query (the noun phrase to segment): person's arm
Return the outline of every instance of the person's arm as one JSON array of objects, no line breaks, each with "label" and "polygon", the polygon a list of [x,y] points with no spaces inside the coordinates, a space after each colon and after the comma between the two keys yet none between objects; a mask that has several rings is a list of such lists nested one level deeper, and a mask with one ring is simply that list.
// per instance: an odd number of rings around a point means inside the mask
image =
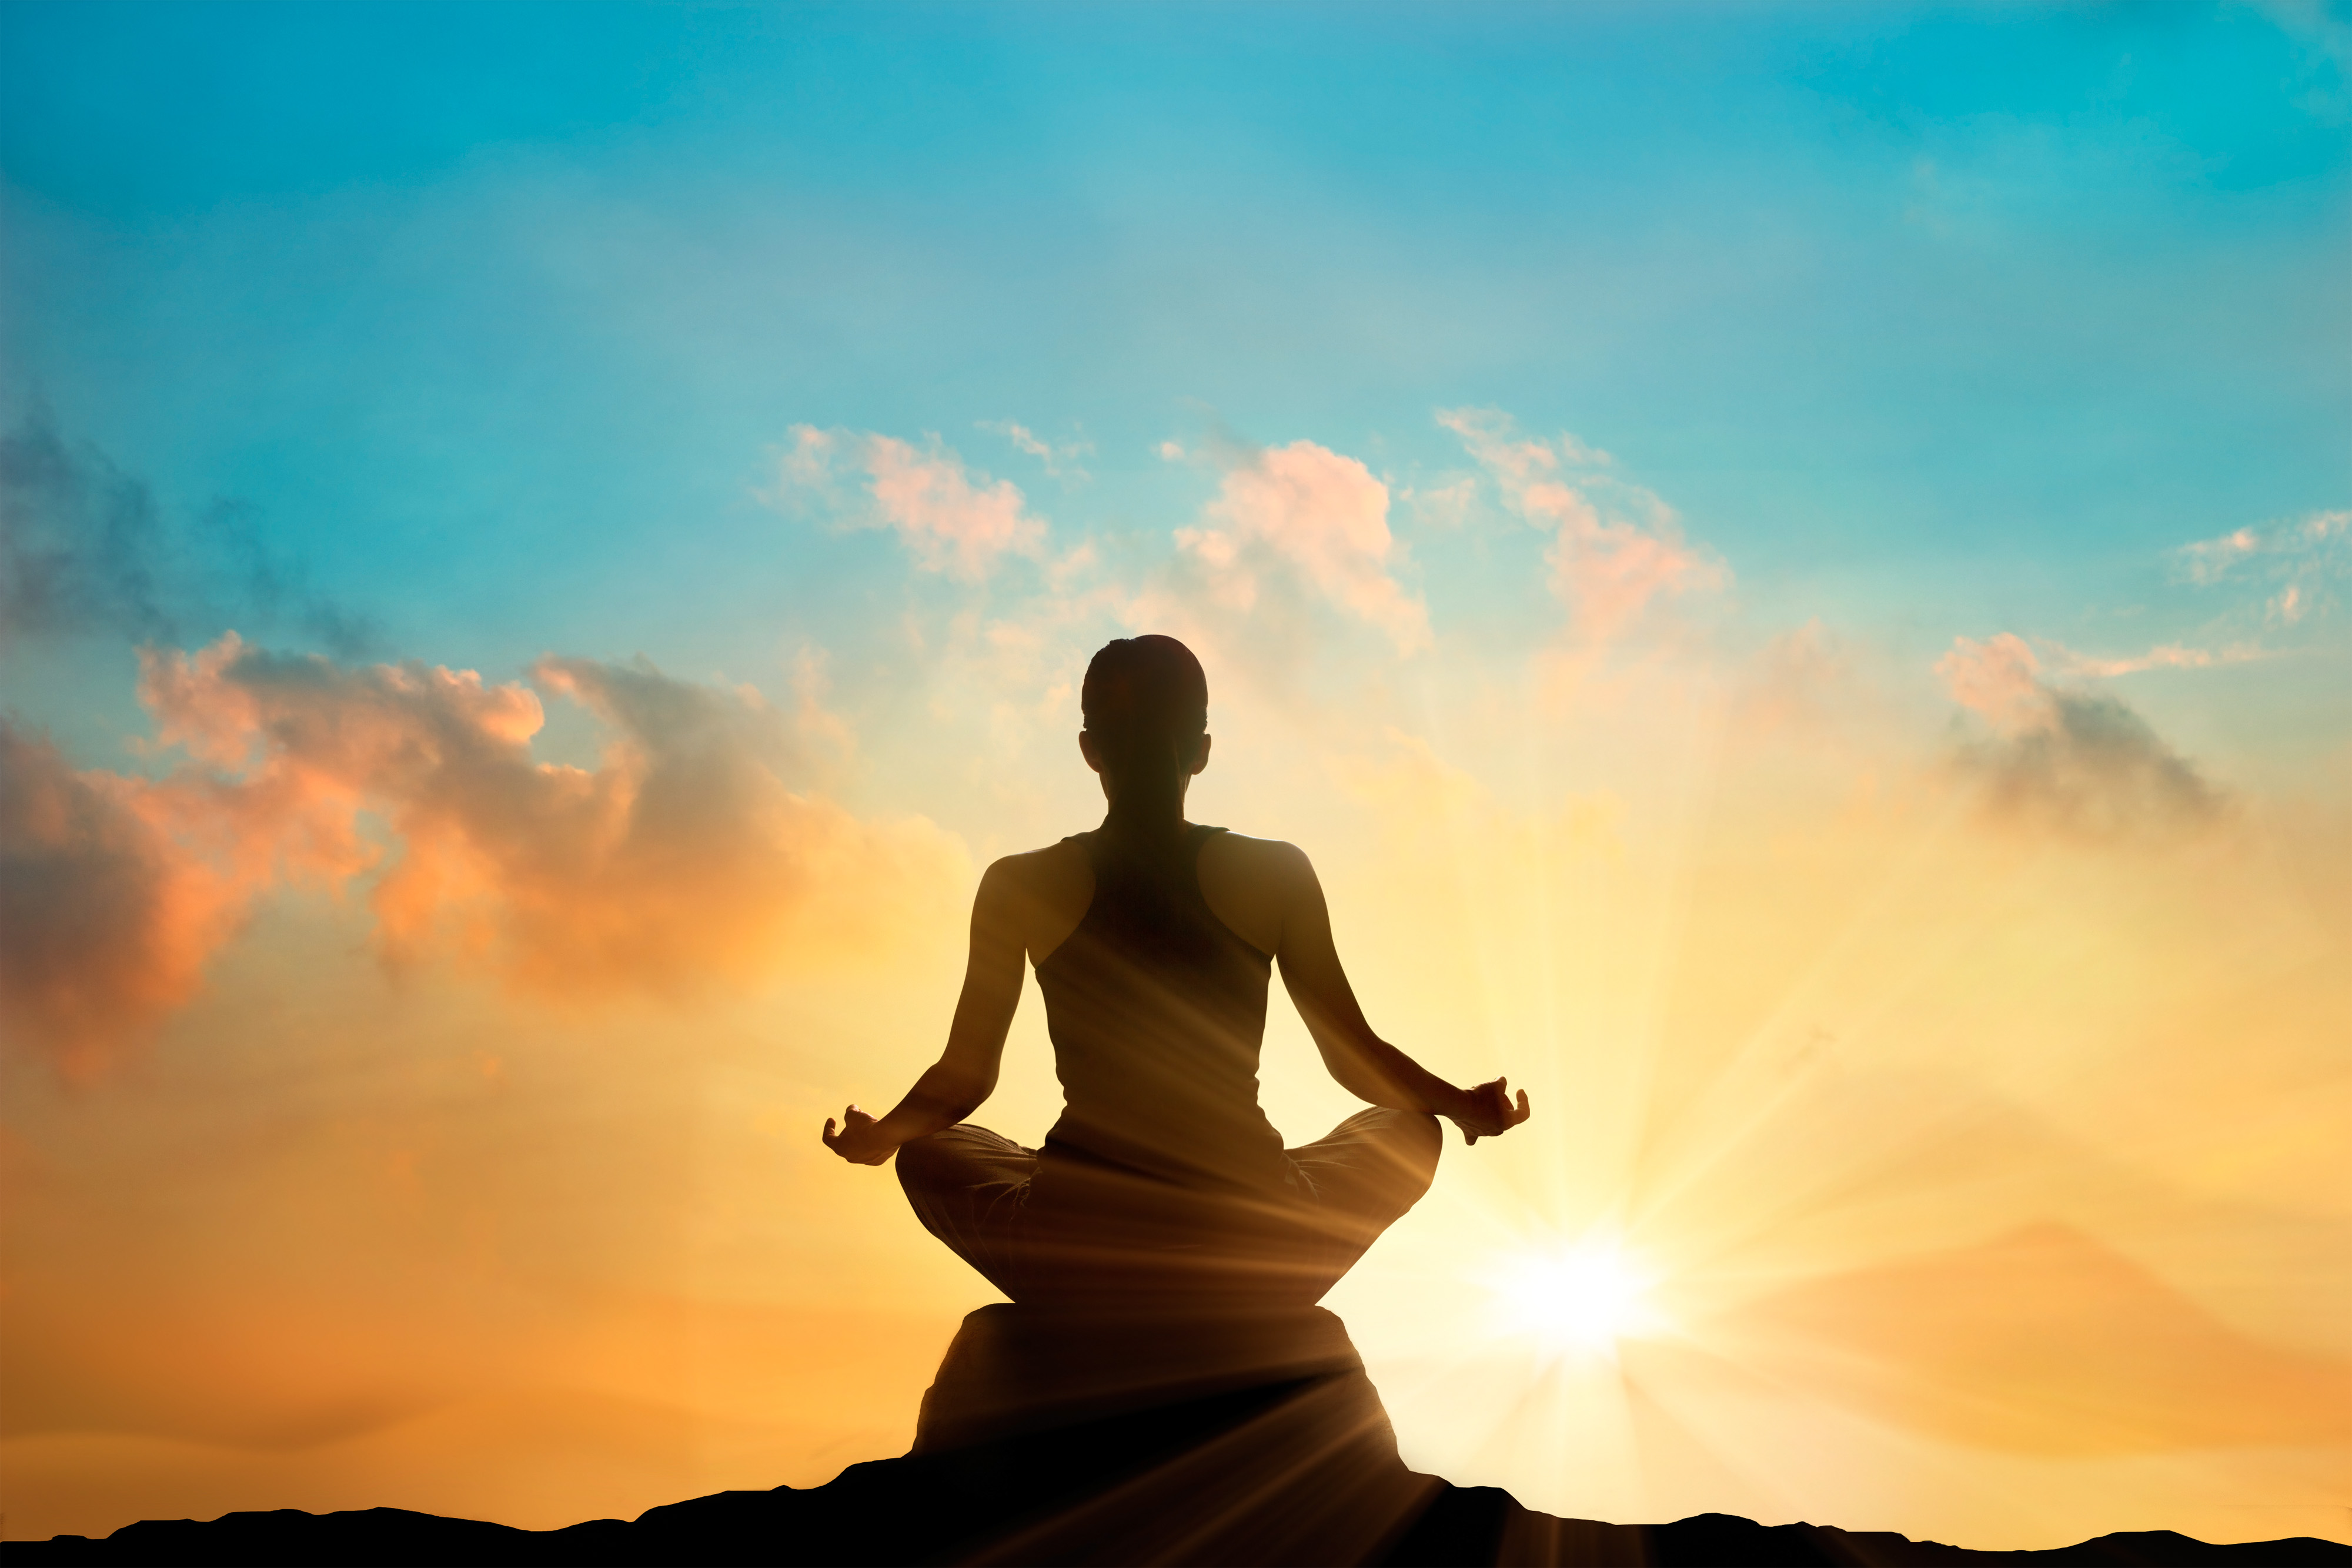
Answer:
[{"label": "person's arm", "polygon": [[823,1135],[825,1145],[854,1164],[882,1165],[905,1143],[936,1133],[966,1118],[992,1093],[997,1080],[1003,1045],[1022,991],[1024,947],[1016,917],[1015,872],[1001,861],[984,873],[973,907],[967,972],[943,1053],[887,1115],[877,1119],[852,1103],[838,1121],[828,1117]]},{"label": "person's arm", "polygon": [[1528,1119],[1531,1110],[1524,1090],[1513,1101],[1503,1077],[1463,1090],[1428,1071],[1402,1050],[1377,1036],[1366,1019],[1341,966],[1331,932],[1327,903],[1310,862],[1294,845],[1276,845],[1276,871],[1283,888],[1283,926],[1276,952],[1284,982],[1330,1073],[1342,1087],[1374,1104],[1435,1113],[1454,1121],[1468,1143],[1496,1135]]}]

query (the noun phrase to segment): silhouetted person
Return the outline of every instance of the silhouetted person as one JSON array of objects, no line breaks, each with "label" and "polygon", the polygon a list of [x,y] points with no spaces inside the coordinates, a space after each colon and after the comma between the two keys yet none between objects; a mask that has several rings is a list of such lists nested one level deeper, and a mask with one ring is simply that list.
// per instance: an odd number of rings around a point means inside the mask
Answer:
[{"label": "silhouetted person", "polygon": [[[1181,813],[1189,782],[1210,760],[1205,676],[1191,651],[1171,637],[1114,640],[1088,665],[1080,748],[1109,801],[1101,828],[991,865],[975,897],[967,976],[942,1056],[880,1120],[853,1105],[824,1129],[824,1143],[849,1161],[879,1165],[898,1154],[900,1181],[921,1222],[1018,1303],[1170,1311],[1217,1302],[1245,1308],[1312,1303],[1428,1188],[1440,1152],[1439,1115],[1454,1121],[1469,1143],[1507,1131],[1530,1113],[1524,1091],[1514,1104],[1503,1078],[1464,1090],[1437,1078],[1370,1029],[1340,966],[1315,871],[1297,847],[1188,823]],[[1287,1151],[1258,1106],[1256,1076],[1270,971],[1275,961],[1333,1078],[1375,1107],[1349,1117],[1322,1140]],[[963,1120],[991,1093],[1021,988],[1024,953],[1035,967],[1066,1101],[1064,1113],[1035,1152]]]}]

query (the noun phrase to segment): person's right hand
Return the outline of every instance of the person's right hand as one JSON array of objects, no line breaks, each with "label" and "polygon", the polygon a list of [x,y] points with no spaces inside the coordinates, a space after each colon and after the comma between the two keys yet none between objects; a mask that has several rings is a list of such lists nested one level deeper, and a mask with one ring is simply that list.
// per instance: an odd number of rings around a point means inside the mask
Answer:
[{"label": "person's right hand", "polygon": [[887,1162],[896,1151],[897,1145],[878,1134],[879,1121],[853,1103],[846,1107],[836,1130],[836,1119],[827,1118],[822,1136],[826,1146],[852,1163],[877,1166]]},{"label": "person's right hand", "polygon": [[1527,1092],[1520,1090],[1514,1103],[1507,1089],[1507,1079],[1501,1077],[1462,1092],[1462,1103],[1444,1113],[1461,1129],[1466,1145],[1475,1145],[1481,1136],[1495,1137],[1528,1119],[1531,1112]]}]

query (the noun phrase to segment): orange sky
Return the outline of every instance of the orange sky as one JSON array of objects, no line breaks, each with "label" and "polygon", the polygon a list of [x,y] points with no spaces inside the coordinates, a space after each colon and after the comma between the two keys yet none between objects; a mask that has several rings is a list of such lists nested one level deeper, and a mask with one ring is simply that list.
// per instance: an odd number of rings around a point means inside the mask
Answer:
[{"label": "orange sky", "polygon": [[[1434,1191],[1336,1292],[1415,1464],[1559,1513],[1629,1520],[1717,1509],[2000,1546],[2045,1545],[2117,1527],[2352,1538],[2339,1502],[2352,1454],[2352,1186],[2341,1042],[2352,1009],[2342,799],[2210,784],[2119,704],[1962,643],[1933,689],[1817,624],[1747,646],[1722,610],[1666,618],[1649,640],[1550,645],[1511,666],[1398,646],[1379,597],[1287,628],[1178,583],[1149,605],[1208,658],[1219,747],[1194,816],[1301,841],[1322,866],[1344,950],[1375,1024],[1457,1080],[1508,1071],[1538,1116],[1503,1143],[1449,1150]],[[6,1528],[18,1537],[244,1507],[401,1505],[547,1526],[725,1487],[808,1483],[904,1446],[933,1356],[987,1288],[919,1231],[886,1174],[840,1166],[813,1133],[845,1100],[887,1101],[935,1050],[958,974],[961,908],[983,858],[1089,821],[1068,686],[1093,628],[951,623],[935,654],[934,732],[862,729],[826,708],[820,682],[782,696],[558,660],[529,689],[430,669],[275,661],[230,643],[146,666],[158,740],[191,760],[155,781],[35,765],[36,810],[119,811],[119,890],[111,963],[147,978],[50,1005],[9,1065]],[[1510,1325],[1497,1263],[1608,1236],[1649,1281],[1642,1323],[1612,1344],[1559,1344]],[[937,788],[988,792],[1000,831],[976,842],[915,817],[858,816],[815,785],[951,754]],[[1279,1007],[1264,1079],[1276,1124],[1307,1138],[1348,1109]],[[1034,1141],[1055,1103],[1034,998],[984,1121]],[[567,700],[602,721],[607,747],[581,766],[533,760],[542,703]],[[1286,674],[1263,641],[1321,626],[1312,657]]]}]

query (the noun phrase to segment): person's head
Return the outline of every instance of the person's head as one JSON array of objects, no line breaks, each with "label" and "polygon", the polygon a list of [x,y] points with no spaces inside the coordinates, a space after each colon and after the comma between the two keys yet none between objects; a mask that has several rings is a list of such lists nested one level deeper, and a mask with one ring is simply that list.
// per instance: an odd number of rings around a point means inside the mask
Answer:
[{"label": "person's head", "polygon": [[1102,779],[1107,798],[1138,804],[1181,800],[1191,778],[1205,767],[1211,744],[1206,730],[1207,691],[1204,673],[1197,658],[1180,641],[1164,635],[1150,634],[1109,642],[1091,659],[1080,695],[1085,727],[1080,737],[1082,754]]}]

